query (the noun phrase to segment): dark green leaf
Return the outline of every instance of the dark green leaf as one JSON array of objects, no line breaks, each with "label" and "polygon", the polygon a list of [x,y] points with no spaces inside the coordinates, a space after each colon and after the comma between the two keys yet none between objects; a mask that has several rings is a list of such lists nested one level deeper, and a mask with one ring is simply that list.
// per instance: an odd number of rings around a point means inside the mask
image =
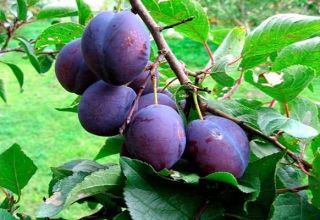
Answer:
[{"label": "dark green leaf", "polygon": [[299,65],[295,65],[289,67],[282,70],[278,73],[273,72],[265,73],[261,75],[257,76],[251,71],[247,71],[245,74],[245,80],[273,98],[283,103],[287,103],[299,95],[309,84],[315,77],[315,73],[313,69],[305,66]]},{"label": "dark green leaf", "polygon": [[114,217],[113,220],[130,220],[132,219],[130,215],[128,210],[126,210],[122,212]]},{"label": "dark green leaf", "polygon": [[316,220],[320,219],[320,211],[308,203],[307,198],[304,196],[299,196],[298,194],[290,193],[286,193],[278,196],[272,205],[274,210],[272,216],[271,220],[289,219],[294,220],[300,220],[305,219],[312,220]]},{"label": "dark green leaf", "polygon": [[318,149],[320,149],[320,135],[319,135],[313,139],[311,145],[312,151],[314,156],[315,154],[316,156]]},{"label": "dark green leaf", "polygon": [[59,2],[60,3],[54,3],[45,5],[40,11],[38,15],[37,16],[38,19],[42,19],[57,18],[64,17],[75,16],[79,13],[78,12],[76,5],[72,5]]},{"label": "dark green leaf", "polygon": [[122,144],[123,146],[124,141],[124,137],[119,135],[117,136],[111,137],[107,138],[107,139],[104,145],[101,149],[98,154],[95,158],[95,160],[96,160],[112,155],[120,153],[121,149]]},{"label": "dark green leaf", "polygon": [[17,16],[19,20],[26,20],[27,16],[27,6],[25,0],[17,0]]},{"label": "dark green leaf", "polygon": [[4,82],[1,78],[0,80],[0,95],[1,99],[5,102],[7,102],[6,95],[6,93],[4,85]]},{"label": "dark green leaf", "polygon": [[21,37],[17,37],[19,38],[16,38],[21,44],[25,51],[31,63],[38,73],[41,73],[41,67],[38,59],[33,50],[33,48],[31,44],[28,41]]},{"label": "dark green leaf", "polygon": [[35,47],[38,51],[48,46],[53,45],[63,45],[77,38],[81,37],[84,30],[84,27],[80,25],[75,23],[68,22],[66,23],[61,23],[55,24],[51,26],[44,30],[38,38],[36,42]]},{"label": "dark green leaf", "polygon": [[21,191],[27,184],[36,171],[37,169],[32,160],[24,154],[19,145],[15,144],[1,154],[0,155],[0,165],[1,169],[0,176],[0,186],[8,189],[19,196],[21,195]]},{"label": "dark green leaf", "polygon": [[318,208],[320,208],[320,151],[318,151],[312,164],[313,165],[311,173],[311,176],[309,176],[309,185],[313,196],[312,200],[312,204]]},{"label": "dark green leaf", "polygon": [[[306,39],[310,37],[319,32],[320,24],[320,17],[313,16],[309,16],[294,14],[279,14],[269,18],[263,22],[257,27],[252,31],[248,35],[246,40],[243,52],[243,57],[246,58],[257,56],[268,56],[269,54],[295,42]],[[242,62],[241,67],[248,68]]]},{"label": "dark green leaf", "polygon": [[90,18],[92,18],[93,15],[89,5],[83,0],[76,0],[77,5],[78,9],[79,23],[83,25],[85,25]]},{"label": "dark green leaf", "polygon": [[102,193],[107,192],[105,191],[112,192],[115,190],[117,191],[121,190],[124,184],[124,180],[119,166],[115,166],[105,169],[101,169],[97,171],[92,173],[84,178],[84,180],[71,190],[65,204],[66,206],[71,204],[78,200]]},{"label": "dark green leaf", "polygon": [[49,71],[52,65],[54,60],[51,56],[45,55],[40,55],[38,58],[38,59],[40,66],[40,71],[41,73],[45,73]]},{"label": "dark green leaf", "polygon": [[230,87],[234,85],[234,79],[227,75],[228,74],[237,71],[240,63],[240,58],[245,39],[246,31],[242,28],[233,28],[230,32],[226,37],[222,43],[214,53],[215,59],[215,64],[212,70],[211,76],[219,83],[222,85]]},{"label": "dark green leaf", "polygon": [[258,124],[262,132],[263,132],[268,135],[270,135],[277,131],[281,130],[290,135],[297,138],[310,138],[314,137],[318,135],[318,131],[317,130],[298,121],[290,118],[288,118],[282,115],[275,110],[270,108],[263,108],[259,110],[258,111]]},{"label": "dark green leaf", "polygon": [[278,55],[272,67],[273,71],[277,71],[290,66],[299,64],[311,67],[315,70],[317,75],[319,76],[320,74],[320,37],[316,37],[310,39],[298,42],[290,45],[281,50],[281,51]]},{"label": "dark green leaf", "polygon": [[0,9],[0,21],[6,21],[7,20],[6,17],[4,10]]},{"label": "dark green leaf", "polygon": [[80,100],[80,96],[78,96],[71,104],[69,107],[59,108],[55,108],[56,110],[64,112],[70,112],[77,113],[78,111],[78,107]]},{"label": "dark green leaf", "polygon": [[271,143],[265,140],[260,138],[257,138],[250,141],[250,148],[251,152],[254,156],[255,157],[254,161],[255,161],[262,158],[279,152],[279,149],[277,148]]},{"label": "dark green leaf", "polygon": [[302,171],[289,165],[282,165],[278,168],[277,173],[278,180],[277,185],[279,188],[292,188],[303,184],[305,177],[304,173],[302,173]]},{"label": "dark green leaf", "polygon": [[154,19],[160,22],[162,22],[168,25],[174,24],[178,22],[193,16],[196,17],[191,21],[175,27],[175,30],[192,39],[193,40],[203,43],[207,41],[208,37],[209,29],[209,22],[206,14],[202,6],[198,2],[190,0],[183,0],[185,1],[177,0],[158,1],[152,0],[142,0],[143,4],[147,7]]},{"label": "dark green leaf", "polygon": [[127,179],[126,185],[124,191],[125,200],[132,219],[171,219],[188,220],[193,218],[201,204],[204,200],[200,194],[190,185],[181,184],[169,181],[161,177],[148,165],[140,161],[122,157],[120,162],[123,172]]},{"label": "dark green leaf", "polygon": [[7,210],[3,209],[0,209],[0,219],[3,220],[16,220],[16,218],[10,214]]},{"label": "dark green leaf", "polygon": [[23,91],[24,75],[20,68],[14,64],[1,61],[0,62],[1,63],[6,64],[12,71],[16,78],[20,86],[21,93]]}]

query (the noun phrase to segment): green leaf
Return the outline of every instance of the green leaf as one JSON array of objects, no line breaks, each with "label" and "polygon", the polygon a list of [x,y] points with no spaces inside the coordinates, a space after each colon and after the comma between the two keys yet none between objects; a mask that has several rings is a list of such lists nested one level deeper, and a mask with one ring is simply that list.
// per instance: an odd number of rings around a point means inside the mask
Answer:
[{"label": "green leaf", "polygon": [[52,65],[54,60],[51,56],[47,55],[40,55],[38,58],[38,59],[40,66],[40,73],[45,73],[49,71]]},{"label": "green leaf", "polygon": [[78,9],[79,23],[83,25],[85,25],[89,19],[91,19],[93,15],[89,5],[83,0],[76,0],[77,5]]},{"label": "green leaf", "polygon": [[114,220],[130,220],[132,219],[130,215],[128,210],[126,210],[122,212],[117,215],[112,219]]},{"label": "green leaf", "polygon": [[[280,14],[271,17],[266,20],[248,34],[245,44],[243,52],[243,57],[248,59],[255,60],[251,57],[258,56],[264,56],[265,58],[273,52],[277,51],[282,48],[295,42],[303,40],[308,38],[314,35],[319,32],[320,26],[320,17],[313,16],[309,16],[294,14]],[[241,67],[248,68],[242,62]],[[260,59],[259,64],[263,61]]]},{"label": "green leaf", "polygon": [[28,57],[30,62],[39,74],[40,72],[41,74],[41,68],[40,63],[38,59],[33,50],[33,48],[31,44],[28,41],[21,37],[17,37],[19,38],[15,38],[21,43],[21,45],[24,49]]},{"label": "green leaf", "polygon": [[4,10],[0,9],[0,21],[7,21],[6,16]]},{"label": "green leaf", "polygon": [[191,185],[182,184],[167,180],[161,177],[148,165],[137,160],[132,160],[128,158],[122,157],[120,162],[123,172],[127,179],[126,185],[124,191],[124,195],[127,206],[131,216],[134,219],[172,219],[187,220],[192,219],[198,210],[201,204],[204,200],[199,192]]},{"label": "green leaf", "polygon": [[10,190],[11,191],[16,194],[20,197],[21,191],[27,184],[36,171],[37,169],[32,160],[24,154],[19,145],[15,144],[1,154],[0,155],[0,165],[1,169],[0,176],[0,186]]},{"label": "green leaf", "polygon": [[309,176],[309,187],[311,192],[313,196],[312,200],[312,204],[318,208],[320,208],[320,151],[318,151],[312,164],[313,165],[311,173],[311,176]]},{"label": "green leaf", "polygon": [[41,0],[27,0],[27,3],[28,7],[34,6],[36,4]]},{"label": "green leaf", "polygon": [[317,37],[313,38],[298,42],[290,45],[281,50],[272,66],[273,71],[277,71],[290,66],[293,65],[299,64],[311,67],[315,70],[317,75],[319,76],[320,74],[320,37]]},{"label": "green leaf", "polygon": [[183,20],[189,18],[193,16],[195,17],[192,21],[176,26],[175,29],[177,31],[193,40],[203,43],[207,41],[208,37],[209,29],[209,22],[206,13],[203,8],[198,2],[191,0],[183,0],[185,1],[177,0],[158,1],[154,0],[142,0],[143,3],[150,12],[153,18],[168,25],[174,24]]},{"label": "green leaf", "polygon": [[304,196],[299,196],[298,194],[292,193],[286,193],[278,196],[272,205],[274,211],[273,212],[271,220],[288,219],[303,220],[301,219],[316,220],[320,219],[320,211],[308,203],[307,198]]},{"label": "green leaf", "polygon": [[238,27],[231,30],[222,43],[214,53],[215,59],[215,64],[212,70],[211,77],[216,80],[219,84],[230,87],[234,84],[235,80],[226,74],[234,72],[238,69],[240,62],[240,58],[242,50],[244,45],[246,32],[243,28]]},{"label": "green leaf", "polygon": [[38,38],[36,42],[35,47],[37,50],[41,50],[45,47],[52,45],[58,45],[65,44],[77,38],[81,37],[84,30],[84,26],[75,23],[67,22],[65,23],[59,23],[51,26],[44,30]]},{"label": "green leaf", "polygon": [[26,20],[27,16],[27,6],[25,0],[17,0],[17,14],[18,20]]},{"label": "green leaf", "polygon": [[264,157],[269,156],[273,154],[278,153],[280,150],[277,148],[271,143],[263,139],[259,138],[256,138],[250,141],[250,148],[251,152],[254,156],[256,159],[253,160],[255,161]]},{"label": "green leaf", "polygon": [[6,93],[4,85],[4,82],[1,78],[0,80],[0,95],[1,99],[5,102],[7,102],[6,95]]},{"label": "green leaf", "polygon": [[282,188],[291,188],[304,184],[305,176],[305,174],[300,170],[290,165],[280,165],[277,171],[277,176],[279,181],[277,181],[277,187]]},{"label": "green leaf", "polygon": [[119,135],[112,137],[108,137],[104,145],[100,150],[98,154],[95,158],[95,160],[96,160],[112,155],[120,153],[121,149],[122,144],[123,146],[124,141],[124,137]]},{"label": "green leaf", "polygon": [[3,220],[16,220],[16,218],[10,214],[7,210],[3,209],[0,209],[0,219]]},{"label": "green leaf", "polygon": [[214,27],[216,28],[210,31],[213,38],[212,42],[215,44],[220,45],[229,33],[230,33],[231,29],[229,28],[222,28]]},{"label": "green leaf", "polygon": [[254,75],[253,71],[246,71],[245,76],[245,80],[273,98],[283,103],[287,103],[299,95],[309,84],[315,77],[315,73],[313,69],[305,66],[299,65],[295,65],[284,69],[282,69],[280,73],[271,72],[262,74],[260,76]]},{"label": "green leaf", "polygon": [[57,18],[66,17],[75,16],[79,13],[78,12],[76,5],[67,4],[59,2],[60,3],[54,3],[45,5],[40,11],[38,15],[37,14],[37,19],[44,19]]},{"label": "green leaf", "polygon": [[239,180],[240,184],[247,186],[256,190],[251,196],[245,205],[245,209],[248,213],[249,219],[255,218],[258,219],[265,219],[269,212],[276,193],[275,180],[276,170],[277,164],[284,155],[282,151],[265,157],[249,164],[242,178]]},{"label": "green leaf", "polygon": [[24,75],[20,68],[14,64],[1,61],[0,62],[1,63],[6,64],[11,70],[12,72],[15,76],[18,82],[20,87],[20,91],[22,92],[23,91]]},{"label": "green leaf", "polygon": [[303,139],[310,138],[314,137],[318,135],[318,131],[317,130],[298,121],[290,118],[288,118],[282,115],[275,110],[270,108],[261,108],[258,112],[258,124],[262,132],[268,135],[270,135],[277,131],[283,131],[288,134],[294,137]]},{"label": "green leaf", "polygon": [[78,183],[82,182],[87,174],[79,172],[65,178],[59,181],[54,185],[53,190],[53,195],[46,199],[44,203],[40,206],[37,213],[37,217],[40,218],[52,217],[56,215],[61,211],[63,210],[65,202],[69,193]]},{"label": "green leaf", "polygon": [[99,170],[85,177],[84,180],[71,190],[65,204],[67,206],[79,200],[108,191],[109,192],[113,192],[114,190],[118,191],[122,189],[124,182],[123,177],[121,173],[120,167],[115,166],[108,168]]},{"label": "green leaf", "polygon": [[54,108],[58,111],[66,112],[70,112],[77,113],[78,111],[78,107],[80,100],[80,96],[78,96],[71,104],[70,106],[62,108]]}]

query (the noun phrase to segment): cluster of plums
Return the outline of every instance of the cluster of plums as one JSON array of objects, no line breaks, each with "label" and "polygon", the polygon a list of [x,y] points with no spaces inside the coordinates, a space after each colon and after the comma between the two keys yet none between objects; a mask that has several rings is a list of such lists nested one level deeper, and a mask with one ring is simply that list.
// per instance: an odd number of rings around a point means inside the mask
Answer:
[{"label": "cluster of plums", "polygon": [[[230,172],[237,177],[241,177],[248,163],[249,151],[249,144],[245,133],[238,125],[231,121],[217,116],[208,116],[203,120],[193,120],[186,129],[180,116],[176,110],[176,105],[169,91],[158,91],[158,104],[154,104],[154,98],[152,81],[146,68],[149,64],[150,46],[149,32],[139,18],[129,10],[116,13],[112,12],[103,12],[94,17],[88,25],[81,39],[77,39],[65,45],[58,55],[55,67],[56,75],[62,86],[68,91],[82,96],[79,104],[78,111],[79,120],[84,129],[93,134],[101,136],[111,136],[119,134],[119,128],[124,124],[136,98],[138,90],[147,82],[143,94],[140,98],[132,119],[124,133],[125,141],[123,148],[124,155],[147,162],[157,170],[171,167],[185,154],[196,166],[202,174],[206,174],[217,171],[223,171]],[[155,74],[159,79],[159,72]]]}]

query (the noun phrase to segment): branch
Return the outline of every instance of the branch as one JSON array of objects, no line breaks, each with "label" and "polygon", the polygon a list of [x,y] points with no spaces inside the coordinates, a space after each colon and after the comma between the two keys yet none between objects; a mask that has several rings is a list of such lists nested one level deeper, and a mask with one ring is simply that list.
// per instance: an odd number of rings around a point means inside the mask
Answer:
[{"label": "branch", "polygon": [[309,185],[302,185],[304,186],[299,186],[291,188],[289,188],[277,189],[276,192],[278,194],[289,192],[295,193],[303,190],[307,190],[309,187]]},{"label": "branch", "polygon": [[182,65],[173,53],[169,47],[166,41],[162,35],[161,34],[161,29],[158,24],[154,21],[150,14],[143,4],[142,4],[140,0],[130,0],[130,3],[132,7],[132,10],[138,14],[144,22],[148,28],[153,37],[155,42],[157,45],[159,51],[165,51],[166,53],[165,58],[173,71],[176,75],[179,81],[182,85],[192,85],[191,81],[189,79],[185,73],[184,69]]}]

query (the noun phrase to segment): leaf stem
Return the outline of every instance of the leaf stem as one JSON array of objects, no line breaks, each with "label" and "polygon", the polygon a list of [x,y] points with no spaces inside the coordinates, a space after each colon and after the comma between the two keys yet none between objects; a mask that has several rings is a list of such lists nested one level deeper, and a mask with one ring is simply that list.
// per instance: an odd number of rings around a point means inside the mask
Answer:
[{"label": "leaf stem", "polygon": [[276,192],[278,194],[289,192],[295,193],[300,191],[309,189],[309,185],[302,185],[304,186],[299,186],[291,188],[287,188],[277,189]]}]

